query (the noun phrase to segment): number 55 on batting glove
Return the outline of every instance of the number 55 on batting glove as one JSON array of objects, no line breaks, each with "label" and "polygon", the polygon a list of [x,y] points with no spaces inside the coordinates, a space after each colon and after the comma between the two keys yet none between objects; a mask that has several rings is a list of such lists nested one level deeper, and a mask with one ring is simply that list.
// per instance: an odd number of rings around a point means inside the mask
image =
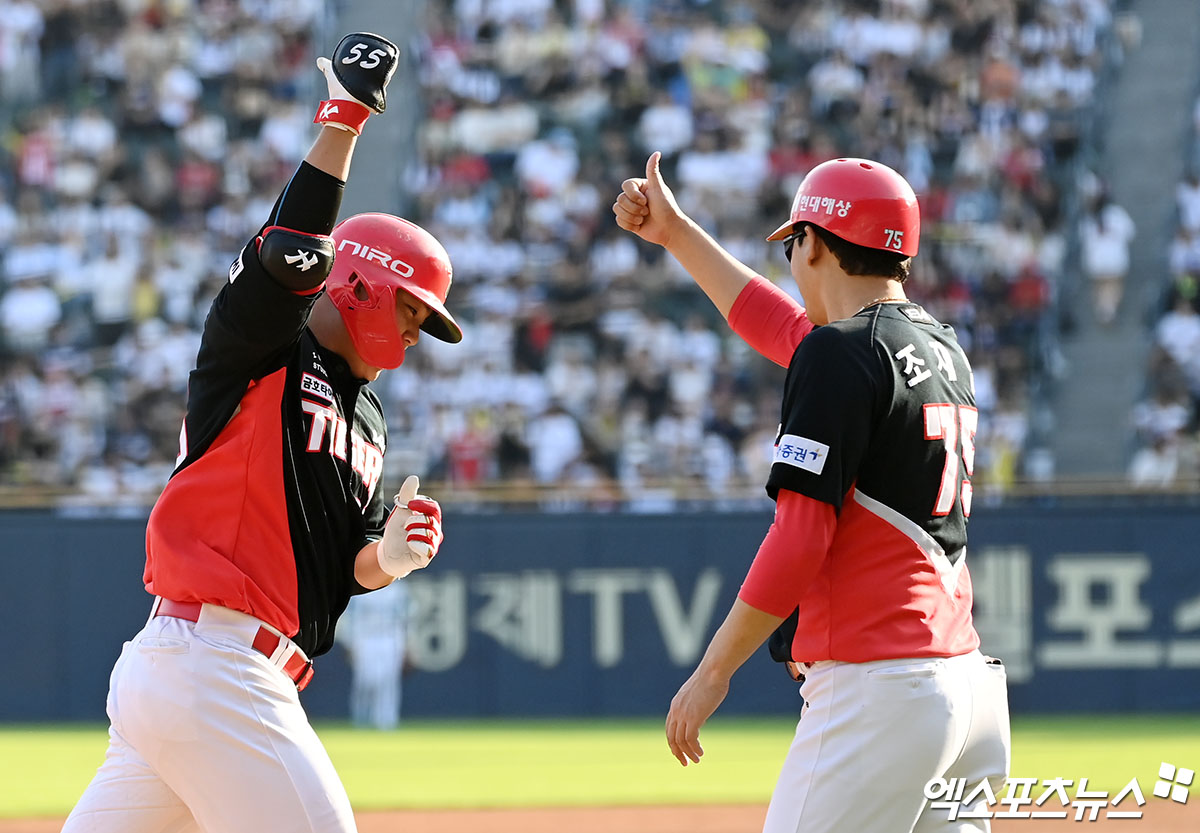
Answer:
[{"label": "number 55 on batting glove", "polygon": [[394,498],[395,505],[384,530],[384,535],[377,548],[377,558],[382,570],[393,577],[403,578],[414,570],[426,567],[437,553],[443,538],[441,509],[438,503],[427,496],[418,494],[419,480],[415,474],[407,478]]},{"label": "number 55 on batting glove", "polygon": [[329,90],[329,99],[321,103],[313,123],[320,123],[359,134],[370,115],[384,112],[386,108],[386,88],[398,65],[399,51],[395,44],[378,35],[360,32],[348,35],[338,44],[331,59],[323,57],[317,59],[317,65],[326,78]]}]

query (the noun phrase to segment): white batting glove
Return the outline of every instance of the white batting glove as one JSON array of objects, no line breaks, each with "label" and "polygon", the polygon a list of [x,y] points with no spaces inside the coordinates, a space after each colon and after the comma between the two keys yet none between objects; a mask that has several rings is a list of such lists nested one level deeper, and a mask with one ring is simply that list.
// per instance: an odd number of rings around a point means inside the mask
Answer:
[{"label": "white batting glove", "polygon": [[[357,99],[347,91],[335,74],[330,58],[324,57],[318,57],[315,63],[326,79],[328,88],[328,99],[333,100],[344,100],[357,101]],[[357,102],[366,106],[364,102]]]},{"label": "white batting glove", "polygon": [[394,508],[385,526],[384,535],[377,548],[377,556],[380,567],[386,573],[396,578],[403,578],[413,571],[426,567],[437,553],[443,538],[441,509],[437,501],[419,493],[419,479],[415,474],[407,477],[394,499]]}]

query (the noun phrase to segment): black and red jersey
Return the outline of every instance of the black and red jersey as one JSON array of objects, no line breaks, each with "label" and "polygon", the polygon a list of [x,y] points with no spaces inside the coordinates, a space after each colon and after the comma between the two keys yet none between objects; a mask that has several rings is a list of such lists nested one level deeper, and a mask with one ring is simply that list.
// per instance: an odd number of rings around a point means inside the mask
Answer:
[{"label": "black and red jersey", "polygon": [[[784,574],[756,562],[741,595],[749,603],[780,615],[797,608],[790,656],[803,663],[829,659],[858,662],[897,657],[959,655],[979,646],[971,615],[972,591],[965,561],[977,414],[970,366],[951,329],[913,303],[884,303],[815,329],[800,341],[789,365],[776,447],[767,487],[773,499],[784,489],[826,506],[824,517],[816,507],[803,517],[829,519],[828,550],[814,555],[800,587],[780,588],[767,577]],[[804,542],[792,540],[795,553],[803,552]]]},{"label": "black and red jersey", "polygon": [[977,423],[971,367],[951,328],[936,321],[918,304],[883,303],[814,330],[798,347],[788,370],[774,459],[767,487],[773,498],[778,488],[787,488],[844,509],[844,499],[882,504],[933,539],[952,564],[959,562],[966,543],[966,519],[970,514],[971,489],[968,475],[974,464],[974,439]]},{"label": "black and red jersey", "polygon": [[187,405],[176,469],[154,507],[147,526],[145,582],[148,592],[178,601],[208,602],[246,612],[285,632],[312,658],[332,647],[334,626],[352,595],[367,591],[353,578],[355,556],[362,547],[381,536],[387,513],[380,482],[386,445],[386,425],[379,400],[339,355],[322,347],[305,326],[317,293],[297,294],[281,287],[263,269],[252,241],[230,268],[229,281],[215,298],[207,318],[196,366],[189,378]]}]

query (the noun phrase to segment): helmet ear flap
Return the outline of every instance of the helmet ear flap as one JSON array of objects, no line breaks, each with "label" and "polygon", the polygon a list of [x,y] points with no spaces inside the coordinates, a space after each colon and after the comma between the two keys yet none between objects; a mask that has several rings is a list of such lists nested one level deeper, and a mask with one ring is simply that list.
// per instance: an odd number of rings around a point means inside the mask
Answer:
[{"label": "helmet ear flap", "polygon": [[372,299],[372,294],[366,281],[355,271],[351,276],[349,284],[354,297],[362,304],[366,304]]}]

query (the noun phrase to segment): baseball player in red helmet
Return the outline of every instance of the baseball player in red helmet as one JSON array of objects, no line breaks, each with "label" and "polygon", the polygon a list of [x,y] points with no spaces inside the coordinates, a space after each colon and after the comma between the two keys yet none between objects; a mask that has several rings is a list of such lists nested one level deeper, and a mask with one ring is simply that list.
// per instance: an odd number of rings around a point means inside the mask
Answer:
[{"label": "baseball player in red helmet", "polygon": [[107,757],[67,821],[65,831],[148,833],[152,831],[352,831],[356,827],[345,791],[297,696],[313,676],[313,660],[333,645],[334,627],[352,595],[374,590],[429,564],[442,541],[441,510],[409,476],[389,508],[380,483],[387,431],[379,400],[366,384],[386,368],[398,368],[422,332],[455,343],[462,331],[445,306],[452,271],[444,248],[418,225],[384,214],[363,214],[335,224],[356,140],[368,117],[386,109],[385,89],[398,63],[396,45],[376,35],[358,33],[345,37],[329,59],[318,59],[331,93],[318,109],[319,136],[281,195],[268,220],[236,259],[208,314],[188,396],[176,467],[147,523],[145,587],[155,597],[148,623],[124,648],[112,673],[107,709],[111,724]]},{"label": "baseball player in red helmet", "polygon": [[[764,355],[788,370],[767,493],[776,501],[775,516],[735,601],[695,671],[672,700],[665,725],[669,748],[682,765],[700,760],[699,730],[724,699],[733,673],[765,642],[801,683],[802,715],[764,820],[766,833],[813,833],[987,830],[986,799],[986,788],[1000,790],[1007,776],[1010,744],[1005,672],[999,661],[982,656],[972,620],[972,588],[965,560],[977,415],[970,364],[951,330],[906,297],[904,286],[920,235],[919,206],[910,185],[894,170],[868,159],[834,159],[816,166],[800,184],[789,219],[766,239],[781,242],[807,309],[729,255],[679,209],[653,154],[643,178],[626,179],[613,208],[619,226],[667,249],[689,272],[739,334]],[[965,811],[954,824],[930,807],[925,785],[937,779],[964,778]]]}]

